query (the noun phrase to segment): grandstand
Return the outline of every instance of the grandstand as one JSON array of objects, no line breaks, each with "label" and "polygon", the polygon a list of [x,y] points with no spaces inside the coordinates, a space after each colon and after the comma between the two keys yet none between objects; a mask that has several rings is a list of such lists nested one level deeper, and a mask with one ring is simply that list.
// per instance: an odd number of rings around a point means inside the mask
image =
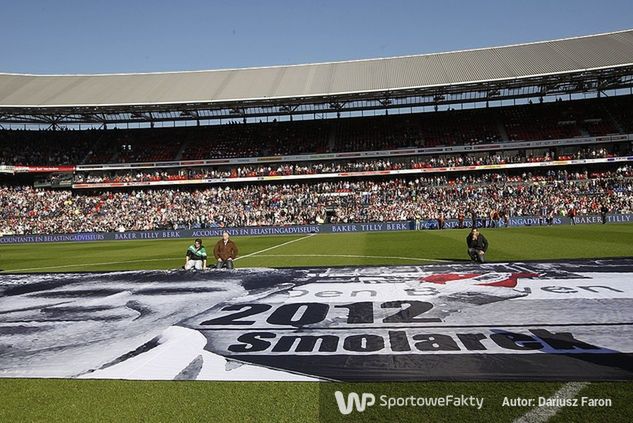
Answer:
[{"label": "grandstand", "polygon": [[[103,271],[107,273],[64,275],[35,276],[14,274],[1,295],[13,295],[21,308],[1,311],[7,316],[22,312],[10,324],[33,319],[32,310],[56,317],[75,312],[69,327],[93,312],[127,334],[111,355],[96,363],[68,359],[53,352],[68,346],[49,345],[54,372],[33,360],[35,377],[171,378],[223,380],[566,380],[632,380],[629,312],[621,308],[598,316],[576,316],[577,303],[557,304],[534,317],[525,297],[532,286],[518,285],[517,279],[535,279],[540,302],[562,293],[580,293],[578,301],[608,301],[628,307],[631,298],[620,279],[601,278],[606,268],[623,275],[633,269],[629,226],[614,223],[633,222],[633,30],[527,44],[435,54],[330,63],[192,72],[95,75],[0,74],[0,245],[15,262],[0,265],[10,272]],[[245,252],[235,277],[212,271],[183,277],[180,245],[190,238],[218,236],[224,229],[237,236]],[[473,333],[451,332],[445,362],[398,361],[407,349],[404,323],[442,323],[452,318]],[[353,336],[324,334],[318,352],[338,352],[338,357],[315,358],[301,337],[297,346],[270,327],[278,324],[293,334],[304,328],[292,318],[304,306],[306,324],[319,333],[341,324],[341,315],[324,321],[327,310],[348,309]],[[362,329],[374,321],[369,301],[344,305],[329,301],[335,291],[315,290],[321,284],[354,284],[356,292],[369,292],[363,284],[376,284],[380,306],[374,322],[392,323],[367,336]],[[533,329],[552,354],[525,354],[515,369],[505,353],[530,345],[500,329],[482,329],[502,321],[509,328],[524,325],[526,319],[549,329]],[[421,316],[426,301],[401,301],[379,285],[385,282],[415,297],[420,282],[443,295],[429,318],[386,313],[407,303]],[[477,268],[463,257],[465,228],[484,227],[492,242],[492,264]],[[198,354],[134,374],[126,365],[165,344],[166,355],[191,347]],[[234,310],[239,298],[272,317],[233,322],[218,310]],[[591,353],[593,347],[601,352],[570,366],[553,353],[574,342]],[[218,322],[270,331],[228,346],[236,327],[208,329]],[[589,322],[584,333],[594,344],[577,341],[560,322],[559,310],[571,310],[573,328]],[[47,256],[40,267],[29,264],[27,246],[45,242],[57,256]],[[305,285],[306,303],[284,303],[287,287]],[[350,352],[377,352],[372,363],[336,361]],[[602,325],[623,327],[621,340],[591,330]],[[68,352],[102,354],[104,339]],[[81,322],[71,336],[92,336],[96,327]],[[460,363],[455,339],[467,346],[470,364]],[[168,328],[163,332],[143,326],[146,315]],[[484,365],[486,348],[500,360],[496,369]],[[8,361],[23,378],[19,350]],[[74,241],[105,241],[89,252]],[[252,351],[265,343],[284,356]],[[67,306],[60,299],[79,302],[90,297],[91,305]],[[53,344],[69,335],[57,325]],[[588,262],[596,255],[625,261]],[[356,232],[343,241],[331,241],[342,232]],[[381,355],[382,349],[393,348],[393,362]],[[421,352],[426,334],[415,334]],[[492,322],[485,313],[500,307]],[[173,294],[173,302],[155,298]],[[576,223],[588,224],[572,233]]]},{"label": "grandstand", "polygon": [[[532,217],[596,214],[603,206],[616,215],[632,213],[630,169],[632,150],[633,69],[629,60],[633,49],[633,30],[615,33],[523,45],[451,53],[361,61],[265,68],[157,74],[62,76],[0,75],[0,171],[5,188],[4,203],[22,204],[22,208],[3,207],[3,234],[52,233],[231,226],[292,225],[349,222],[461,219],[466,215]],[[454,203],[427,203],[439,184],[467,194]],[[151,196],[153,205],[122,210],[112,205],[127,197],[128,189],[134,197]],[[401,190],[407,192],[393,213],[383,204],[398,197]],[[588,178],[601,189],[577,188],[575,181]],[[238,213],[226,215],[236,198],[243,200]],[[182,207],[161,212],[169,197]],[[483,180],[492,182],[485,190],[478,186]],[[246,80],[261,81],[257,86],[242,84]],[[51,204],[37,204],[43,197]]]}]

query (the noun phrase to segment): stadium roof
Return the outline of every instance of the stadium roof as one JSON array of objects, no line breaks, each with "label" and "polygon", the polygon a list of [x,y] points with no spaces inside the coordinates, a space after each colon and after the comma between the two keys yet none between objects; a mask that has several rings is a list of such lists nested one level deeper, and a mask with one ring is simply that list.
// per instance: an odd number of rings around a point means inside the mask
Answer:
[{"label": "stadium roof", "polygon": [[0,74],[0,108],[111,107],[115,106],[231,103],[279,99],[303,99],[360,93],[383,92],[397,92],[402,90],[520,79],[633,66],[633,30],[525,44],[442,53],[352,61],[267,67],[185,72],[90,75],[50,75]]}]

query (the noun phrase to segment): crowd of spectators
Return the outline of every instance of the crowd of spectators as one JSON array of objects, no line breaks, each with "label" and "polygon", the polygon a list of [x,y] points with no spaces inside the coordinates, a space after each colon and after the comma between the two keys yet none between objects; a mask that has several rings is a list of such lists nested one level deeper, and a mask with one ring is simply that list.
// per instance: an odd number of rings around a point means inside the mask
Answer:
[{"label": "crowd of spectators", "polygon": [[[487,153],[384,158],[369,160],[295,163],[282,163],[263,165],[245,165],[234,167],[206,167],[177,169],[171,170],[167,169],[145,172],[138,170],[129,171],[86,173],[80,172],[74,175],[75,183],[105,183],[170,181],[204,179],[302,175],[393,170],[505,164],[512,163],[546,162],[546,161],[610,157],[616,155],[612,149],[604,146],[594,146],[575,149],[564,154],[554,154],[550,151],[537,152],[499,151]],[[624,153],[630,155],[630,150]]]},{"label": "crowd of spectators", "polygon": [[616,97],[611,99],[608,103],[603,103],[610,113],[619,124],[624,133],[633,133],[633,113],[632,100],[630,96],[626,96],[622,97]]},{"label": "crowd of spectators", "polygon": [[506,107],[331,119],[321,119],[286,122],[236,123],[193,127],[67,131],[52,131],[0,130],[0,164],[43,165],[54,165],[92,163],[125,163],[151,161],[190,160],[373,150],[386,150],[402,148],[466,145],[524,140],[556,139],[606,135],[633,132],[633,116],[629,111],[633,103],[633,95],[619,98],[547,103]]},{"label": "crowd of spectators", "polygon": [[25,165],[29,164],[40,165],[74,165],[80,163],[89,152],[92,146],[99,135],[100,131],[85,131],[81,133],[77,131],[40,131],[20,130],[14,131],[0,130],[0,165]]},{"label": "crowd of spectators", "polygon": [[542,215],[544,210],[562,216],[573,210],[578,216],[597,212],[603,204],[613,213],[633,213],[633,167],[625,166],[616,170],[597,172],[548,171],[543,173],[527,173],[511,176],[503,173],[465,174],[455,179],[439,176],[425,178],[326,182],[294,184],[255,184],[247,186],[216,186],[193,190],[167,189],[80,193],[64,190],[36,189],[29,186],[0,186],[0,233],[24,234],[148,230],[163,228],[188,228],[195,227],[280,225],[337,222],[372,222],[409,220],[429,218],[458,218],[471,215],[487,216],[494,211],[509,216]]},{"label": "crowd of spectators", "polygon": [[202,129],[198,129],[198,135],[194,141],[187,143],[182,152],[181,159],[186,160],[249,157],[276,155],[293,155],[309,153],[322,153],[328,151],[328,140],[331,122],[322,120],[311,120],[283,123],[275,121],[271,123],[247,124],[235,123]]}]

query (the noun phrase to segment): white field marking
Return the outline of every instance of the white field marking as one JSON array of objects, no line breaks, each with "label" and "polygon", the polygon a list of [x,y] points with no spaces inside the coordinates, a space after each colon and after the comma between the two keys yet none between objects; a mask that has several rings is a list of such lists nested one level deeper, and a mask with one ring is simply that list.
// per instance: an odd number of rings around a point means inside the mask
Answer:
[{"label": "white field marking", "polygon": [[[539,406],[532,409],[520,418],[516,419],[513,423],[539,423],[548,421],[552,417],[563,407],[559,406]],[[582,389],[590,384],[587,382],[571,382],[566,384],[551,396],[547,400],[558,400],[563,403],[567,400],[574,398]]]},{"label": "white field marking", "polygon": [[242,256],[236,258],[235,261],[245,258],[260,254],[261,253],[287,245],[296,242],[301,241],[301,240],[315,236],[317,234],[311,234],[300,238],[285,242],[281,244],[277,245],[261,250]]},{"label": "white field marking", "polygon": [[[16,269],[7,269],[7,271],[13,272],[48,269],[58,269],[79,267],[124,264],[129,263],[152,262],[158,261],[179,260],[179,258],[161,258],[159,259],[151,259],[131,260],[121,261],[103,262],[87,263],[50,266],[36,267]],[[316,235],[315,233],[307,236],[270,247],[236,258],[235,260],[242,258],[248,257],[280,247]]]},{"label": "white field marking", "polygon": [[449,260],[437,259],[433,259],[413,257],[387,256],[379,256],[359,255],[337,254],[293,254],[261,255],[261,254],[257,257],[332,257],[355,258],[366,258],[389,259],[394,259],[416,261],[443,262],[452,262]]}]

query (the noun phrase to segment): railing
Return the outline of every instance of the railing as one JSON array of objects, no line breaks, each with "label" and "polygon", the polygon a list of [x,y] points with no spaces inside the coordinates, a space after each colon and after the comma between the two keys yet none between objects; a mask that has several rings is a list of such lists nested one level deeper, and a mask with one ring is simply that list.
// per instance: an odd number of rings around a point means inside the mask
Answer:
[{"label": "railing", "polygon": [[594,144],[599,143],[633,141],[633,134],[596,137],[533,141],[526,141],[486,144],[421,148],[408,148],[388,150],[311,154],[283,156],[276,156],[254,157],[227,159],[189,160],[162,162],[130,163],[87,165],[76,166],[76,171],[122,170],[131,169],[217,166],[265,163],[301,162],[328,160],[359,159],[422,155],[429,155],[491,151],[542,148],[561,146]]},{"label": "railing", "polygon": [[614,157],[608,158],[564,160],[540,162],[463,166],[428,168],[391,170],[328,173],[299,175],[267,176],[224,178],[207,178],[184,180],[141,181],[117,182],[77,183],[71,185],[73,189],[114,188],[133,187],[143,187],[185,185],[201,185],[251,182],[274,181],[309,180],[335,178],[369,177],[395,175],[429,174],[470,171],[495,170],[550,167],[572,165],[629,162],[633,162],[633,156],[626,157]]},{"label": "railing", "polygon": [[42,173],[121,170],[217,166],[226,166],[246,164],[264,163],[302,162],[328,160],[358,159],[422,155],[429,155],[507,150],[528,149],[615,142],[633,141],[633,134],[622,134],[596,137],[576,138],[552,140],[526,141],[486,144],[421,148],[410,148],[387,150],[352,152],[312,154],[283,156],[252,157],[227,159],[189,160],[153,162],[125,163],[96,164],[58,166],[10,166],[0,165],[0,173]]}]

